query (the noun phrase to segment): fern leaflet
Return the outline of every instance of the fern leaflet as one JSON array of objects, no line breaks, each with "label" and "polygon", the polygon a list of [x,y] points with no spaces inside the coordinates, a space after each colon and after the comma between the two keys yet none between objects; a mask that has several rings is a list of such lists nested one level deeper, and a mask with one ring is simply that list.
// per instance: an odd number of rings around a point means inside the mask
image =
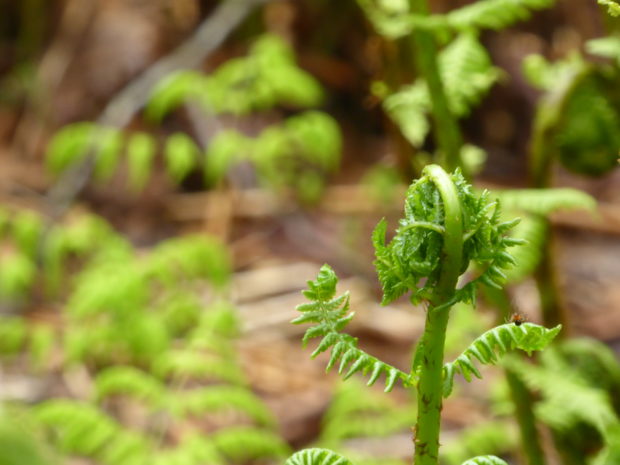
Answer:
[{"label": "fern leaflet", "polygon": [[327,449],[315,448],[307,449],[297,452],[287,459],[284,465],[353,465],[352,462],[343,456]]},{"label": "fern leaflet", "polygon": [[555,337],[561,329],[561,325],[549,329],[530,323],[525,323],[518,326],[513,323],[498,326],[486,332],[479,337],[458,357],[452,362],[444,364],[444,375],[443,394],[446,398],[452,391],[455,373],[461,373],[469,383],[473,375],[481,379],[480,373],[473,363],[475,359],[484,364],[496,364],[507,351],[514,349],[526,351],[529,355],[532,351],[544,349]]},{"label": "fern leaflet", "polygon": [[368,385],[373,385],[382,373],[386,373],[386,392],[392,390],[397,380],[401,380],[405,384],[409,383],[408,375],[368,354],[358,348],[356,338],[340,332],[349,322],[355,314],[349,312],[349,297],[348,292],[339,297],[335,297],[338,278],[332,269],[327,265],[323,265],[315,281],[308,281],[308,290],[303,291],[304,296],[313,302],[299,305],[296,309],[303,314],[291,322],[295,324],[312,323],[318,323],[307,330],[303,338],[304,345],[311,339],[317,337],[323,338],[311,356],[315,357],[331,347],[331,356],[327,366],[327,372],[331,369],[337,361],[341,361],[338,371],[341,375],[348,365],[348,370],[344,375],[345,380],[357,372],[364,374],[371,372]]},{"label": "fern leaflet", "polygon": [[42,423],[53,428],[57,434],[57,441],[61,449],[66,452],[95,458],[109,465],[140,465],[144,463],[152,450],[152,445],[143,437],[137,433],[126,430],[120,425],[91,405],[74,401],[58,399],[46,402],[36,408],[35,414]]},{"label": "fern leaflet", "polygon": [[513,254],[516,264],[513,268],[506,270],[507,282],[512,283],[518,282],[533,274],[541,259],[543,248],[547,241],[548,223],[541,217],[527,216],[513,229],[511,237],[525,240],[526,237],[528,243],[527,247],[517,247]]},{"label": "fern leaflet", "polygon": [[185,377],[197,379],[218,380],[238,385],[245,383],[245,378],[239,366],[231,364],[229,360],[224,360],[219,357],[215,357],[201,351],[187,349],[180,349],[170,350],[162,354],[154,362],[153,367],[154,373],[161,377]]},{"label": "fern leaflet", "polygon": [[[439,66],[442,80],[445,84],[447,98],[450,106],[455,115],[459,117],[466,117],[471,110],[489,90],[499,77],[499,71],[491,65],[490,59],[485,49],[473,33],[462,33],[439,54]],[[384,99],[384,109],[399,126],[403,133],[414,146],[420,146],[431,127],[426,117],[432,107],[429,92],[425,81],[419,80],[412,85],[405,87]]]},{"label": "fern leaflet", "polygon": [[242,412],[255,421],[265,426],[274,426],[275,421],[271,413],[261,400],[245,387],[228,386],[211,386],[179,392],[171,393],[168,400],[176,414],[184,417],[188,415],[201,415],[207,412],[220,411],[218,410]]},{"label": "fern leaflet", "polygon": [[509,465],[505,461],[495,456],[491,455],[486,455],[484,456],[479,456],[468,460],[461,465]]},{"label": "fern leaflet", "polygon": [[441,53],[439,57],[439,65],[442,79],[444,83],[451,108],[455,115],[459,117],[467,116],[471,110],[489,90],[499,77],[499,70],[493,67],[487,51],[474,34],[470,33],[462,33],[447,46]]},{"label": "fern leaflet", "polygon": [[165,402],[166,392],[166,386],[157,379],[148,374],[136,368],[129,366],[113,366],[99,373],[95,381],[95,389],[97,398],[102,399],[111,395],[119,394],[124,395],[129,395],[145,401],[149,404],[155,406],[161,406]]}]

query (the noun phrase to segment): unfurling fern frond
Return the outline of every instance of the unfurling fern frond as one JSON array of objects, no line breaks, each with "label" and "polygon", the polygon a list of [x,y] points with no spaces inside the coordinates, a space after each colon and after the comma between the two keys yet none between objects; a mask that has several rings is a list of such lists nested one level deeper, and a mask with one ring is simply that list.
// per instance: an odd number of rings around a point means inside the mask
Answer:
[{"label": "unfurling fern frond", "polygon": [[337,453],[327,449],[315,448],[307,449],[297,452],[287,459],[284,465],[353,465],[352,462],[343,456]]},{"label": "unfurling fern frond", "polygon": [[[441,199],[435,184],[426,176],[416,181],[408,190],[405,202],[405,218],[401,220],[396,235],[389,244],[385,244],[386,221],[379,222],[372,236],[376,257],[375,263],[384,294],[382,304],[387,304],[407,292],[412,291],[411,300],[416,303],[429,298],[441,273],[443,263],[442,250],[445,218]],[[481,283],[495,287],[500,286],[505,278],[503,271],[513,265],[514,259],[506,250],[511,246],[523,243],[519,240],[504,236],[519,220],[500,222],[500,211],[497,203],[489,201],[488,192],[477,197],[460,173],[456,172],[452,176],[463,210],[463,252],[461,273],[465,272],[471,261],[481,267],[482,274],[457,292],[453,301],[445,303],[451,305],[458,301],[473,302],[477,283]]]},{"label": "unfurling fern frond", "polygon": [[446,15],[447,23],[453,28],[461,30],[476,29],[502,29],[516,22],[529,19],[532,11],[551,7],[554,3],[554,0],[481,0],[453,11]]},{"label": "unfurling fern frond", "polygon": [[353,317],[354,313],[349,313],[349,297],[348,292],[339,297],[335,297],[338,278],[332,269],[327,265],[323,265],[315,281],[308,281],[308,290],[303,291],[304,296],[313,302],[299,305],[296,309],[303,314],[291,322],[295,324],[312,323],[318,323],[307,330],[303,338],[304,345],[311,339],[317,337],[323,338],[311,356],[315,357],[331,347],[331,356],[327,366],[327,371],[333,367],[336,362],[340,360],[339,373],[343,373],[344,369],[349,366],[348,370],[344,375],[345,380],[357,372],[371,373],[368,385],[373,385],[383,372],[386,376],[386,391],[391,391],[398,379],[407,384],[409,380],[406,374],[366,353],[357,347],[357,341],[354,337],[340,332],[349,322]]},{"label": "unfurling fern frond", "polygon": [[479,456],[468,460],[461,465],[509,465],[505,461],[495,456],[491,455],[486,455],[484,456]]},{"label": "unfurling fern frond", "polygon": [[554,339],[561,329],[561,325],[549,329],[530,323],[525,323],[518,325],[510,323],[498,326],[486,332],[478,338],[455,360],[444,365],[443,396],[447,397],[452,391],[454,376],[460,372],[468,382],[472,380],[472,375],[481,378],[479,371],[474,364],[474,359],[483,364],[497,364],[500,357],[510,350],[515,349],[523,350],[529,354],[533,351],[542,350]]}]

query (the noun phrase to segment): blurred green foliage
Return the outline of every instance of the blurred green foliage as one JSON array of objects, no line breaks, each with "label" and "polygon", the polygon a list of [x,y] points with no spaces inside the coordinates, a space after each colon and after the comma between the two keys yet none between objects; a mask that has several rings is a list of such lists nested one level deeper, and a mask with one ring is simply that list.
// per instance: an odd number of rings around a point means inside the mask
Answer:
[{"label": "blurred green foliage", "polygon": [[[167,175],[177,185],[196,169],[203,169],[206,186],[211,187],[225,179],[235,165],[247,161],[254,167],[261,185],[280,191],[284,188],[292,188],[304,202],[315,202],[322,192],[326,176],[340,166],[341,138],[337,122],[326,113],[314,110],[298,113],[264,129],[254,138],[235,129],[223,129],[210,138],[207,147],[199,147],[191,136],[183,133],[175,133],[167,137],[161,150]],[[255,41],[247,56],[228,60],[210,75],[195,71],[181,71],[166,77],[154,90],[145,110],[145,118],[162,125],[164,117],[187,104],[195,105],[212,119],[222,114],[245,115],[278,107],[286,109],[305,109],[320,105],[324,97],[321,87],[314,78],[296,65],[293,51],[284,40],[274,35],[266,35]],[[95,176],[100,181],[106,181],[124,165],[127,169],[128,183],[135,192],[144,189],[153,171],[159,145],[154,136],[144,132],[126,134],[120,130],[102,127],[94,123],[82,122],[66,126],[56,133],[48,147],[47,162],[50,171],[57,176],[92,153],[95,157]]]}]

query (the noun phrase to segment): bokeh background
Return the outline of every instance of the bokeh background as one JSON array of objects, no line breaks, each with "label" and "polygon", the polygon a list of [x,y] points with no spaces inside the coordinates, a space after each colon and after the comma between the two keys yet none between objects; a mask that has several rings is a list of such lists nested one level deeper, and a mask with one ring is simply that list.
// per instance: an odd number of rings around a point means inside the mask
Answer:
[{"label": "bokeh background", "polygon": [[[382,308],[370,234],[382,216],[395,228],[402,211],[402,193],[438,150],[431,133],[415,138],[421,112],[390,96],[419,79],[410,31],[392,36],[377,28],[371,12],[397,16],[407,9],[407,1],[245,0],[0,0],[0,405],[0,465],[57,463],[118,465],[125,464],[280,463],[295,449],[314,444],[355,451],[362,463],[405,463],[411,453],[415,400],[401,387],[390,396],[324,372],[325,356],[312,360],[300,341],[304,328],[291,325],[303,288],[325,262],[341,276],[340,290],[350,290],[356,317],[349,330],[368,351],[405,370],[423,326],[425,312],[403,300]],[[619,463],[599,456],[620,445],[620,286],[620,170],[616,169],[620,143],[620,22],[594,0],[526,1],[518,20],[469,32],[482,47],[483,74],[467,74],[460,84],[483,87],[460,117],[459,126],[470,151],[464,162],[477,189],[575,188],[526,198],[504,194],[507,205],[525,218],[523,234],[532,240],[521,255],[527,266],[511,277],[505,294],[483,294],[477,309],[458,308],[448,340],[448,356],[457,355],[479,334],[519,310],[535,323],[564,324],[564,346],[534,366],[520,358],[511,362],[527,392],[545,462],[550,464]],[[500,454],[511,463],[530,463],[522,449],[509,386],[499,368],[475,384],[462,383],[443,409],[445,464],[457,464],[475,452]],[[437,16],[481,1],[431,0],[430,8]],[[591,407],[591,415],[572,411],[558,419],[549,409],[568,402]]]}]

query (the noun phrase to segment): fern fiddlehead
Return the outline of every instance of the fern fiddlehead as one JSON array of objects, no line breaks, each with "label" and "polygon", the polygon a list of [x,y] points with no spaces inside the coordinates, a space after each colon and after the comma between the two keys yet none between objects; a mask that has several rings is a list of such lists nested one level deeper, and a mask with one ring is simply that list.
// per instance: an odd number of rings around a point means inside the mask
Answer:
[{"label": "fern fiddlehead", "polygon": [[[349,310],[349,297],[347,293],[335,298],[337,278],[331,267],[323,266],[316,280],[308,282],[309,288],[303,294],[313,302],[297,307],[302,314],[293,323],[316,323],[305,333],[304,342],[314,337],[323,337],[313,356],[332,347],[328,370],[341,358],[340,371],[351,364],[345,378],[358,371],[371,371],[370,384],[383,372],[387,373],[386,390],[390,390],[399,378],[406,387],[416,386],[418,394],[418,416],[415,431],[415,465],[436,465],[438,460],[440,416],[443,394],[448,395],[451,390],[454,375],[460,371],[468,380],[480,374],[472,362],[475,358],[484,364],[497,363],[499,357],[509,350],[515,348],[527,351],[540,350],[550,342],[559,331],[559,327],[549,330],[534,324],[502,325],[482,335],[455,361],[444,366],[443,359],[446,328],[451,307],[458,301],[474,302],[476,286],[480,284],[499,288],[506,278],[505,272],[515,261],[506,249],[524,241],[505,237],[507,233],[519,220],[501,222],[498,202],[491,201],[487,192],[477,196],[458,171],[450,176],[437,165],[430,165],[424,169],[422,178],[412,184],[406,195],[404,215],[393,239],[386,244],[386,222],[381,220],[372,237],[376,255],[375,264],[383,291],[383,305],[409,292],[412,303],[426,303],[426,327],[417,348],[410,375],[397,370],[358,349],[356,339],[340,332],[353,317]],[[476,263],[482,272],[459,289],[456,283],[471,263]],[[502,464],[501,460],[491,456],[482,456],[471,460],[468,464]],[[315,450],[297,457],[320,462],[321,453]]]}]

